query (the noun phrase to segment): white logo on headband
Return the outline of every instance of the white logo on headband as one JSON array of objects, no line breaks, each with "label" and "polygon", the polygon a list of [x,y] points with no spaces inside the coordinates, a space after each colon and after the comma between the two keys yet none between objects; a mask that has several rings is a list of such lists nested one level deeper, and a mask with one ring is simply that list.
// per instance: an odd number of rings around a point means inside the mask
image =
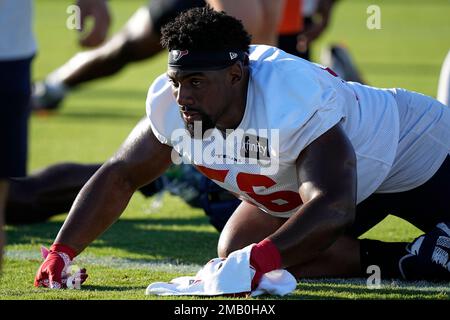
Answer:
[{"label": "white logo on headband", "polygon": [[232,60],[236,58],[237,56],[238,58],[238,54],[234,52],[229,52],[230,58]]},{"label": "white logo on headband", "polygon": [[183,56],[188,55],[189,51],[187,50],[173,50],[172,53],[173,58],[176,62],[177,61],[183,57]]}]

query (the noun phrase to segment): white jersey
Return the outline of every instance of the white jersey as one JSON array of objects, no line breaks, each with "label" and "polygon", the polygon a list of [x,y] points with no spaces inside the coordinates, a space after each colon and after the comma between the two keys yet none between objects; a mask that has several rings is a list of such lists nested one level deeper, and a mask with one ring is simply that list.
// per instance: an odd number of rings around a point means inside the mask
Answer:
[{"label": "white jersey", "polygon": [[[153,132],[160,142],[170,146],[216,183],[271,214],[282,217],[288,217],[298,210],[302,203],[298,194],[299,184],[295,161],[303,149],[339,122],[354,146],[357,159],[357,203],[361,202],[380,187],[388,176],[396,158],[400,127],[395,92],[385,89],[378,89],[354,83],[348,83],[337,77],[324,67],[293,56],[273,47],[258,45],[250,48],[250,75],[245,112],[241,122],[235,130],[245,133],[231,142],[242,157],[260,159],[258,163],[248,163],[231,155],[224,146],[222,150],[214,147],[219,142],[225,146],[231,143],[215,129],[209,138],[199,141],[194,139],[189,141],[189,145],[180,140],[180,132],[185,132],[179,108],[171,91],[171,85],[165,75],[160,76],[150,87],[147,99],[147,112]],[[276,170],[267,170],[267,165],[276,162]],[[206,162],[204,154],[213,155]],[[227,159],[226,163],[212,160],[220,160]]]},{"label": "white jersey", "polygon": [[33,5],[31,0],[0,0],[0,60],[13,60],[29,58],[35,54],[36,48],[36,44],[32,29],[32,17]]}]

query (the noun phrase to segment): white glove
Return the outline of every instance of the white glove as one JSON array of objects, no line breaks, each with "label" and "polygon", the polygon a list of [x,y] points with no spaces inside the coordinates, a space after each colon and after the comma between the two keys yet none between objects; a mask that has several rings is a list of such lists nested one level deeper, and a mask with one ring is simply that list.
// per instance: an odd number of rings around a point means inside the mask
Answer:
[{"label": "white glove", "polygon": [[[176,278],[168,283],[164,282],[158,282],[150,284],[145,291],[147,295],[153,294],[158,295],[192,295],[205,296],[251,293],[251,282],[255,272],[249,263],[252,244],[240,250],[235,251],[226,258],[216,258],[211,260],[201,269],[197,273],[195,277],[184,276]],[[287,270],[276,270],[267,273],[263,276],[258,287],[250,294],[253,296],[264,294],[284,295],[293,291],[296,287],[296,280]]]}]

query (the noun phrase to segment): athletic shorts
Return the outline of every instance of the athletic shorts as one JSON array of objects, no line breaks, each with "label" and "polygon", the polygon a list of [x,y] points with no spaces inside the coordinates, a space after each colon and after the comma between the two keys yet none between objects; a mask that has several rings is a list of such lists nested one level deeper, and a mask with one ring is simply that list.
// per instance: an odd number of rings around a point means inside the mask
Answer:
[{"label": "athletic shorts", "polygon": [[430,231],[438,222],[450,222],[450,109],[431,97],[403,89],[389,89],[396,101],[399,115],[399,141],[394,162],[387,177],[373,195],[357,205],[355,222],[350,232],[354,236],[359,236],[374,226],[389,214],[395,215],[408,221],[424,232]]},{"label": "athletic shorts", "polygon": [[207,3],[203,0],[152,0],[149,5],[149,9],[152,22],[154,27],[159,31],[163,25],[167,23],[171,20],[175,18],[180,12],[196,7],[204,7]]},{"label": "athletic shorts", "polygon": [[28,119],[30,111],[30,106],[31,84],[30,80],[31,76],[31,64],[32,58],[27,59],[4,61],[0,61],[0,163],[0,178],[15,177],[21,177],[26,175],[27,150],[28,148],[27,140],[28,136]]},{"label": "athletic shorts", "polygon": [[357,205],[355,221],[348,231],[348,234],[354,237],[358,237],[380,222],[389,214],[402,218],[415,226],[425,232],[430,231],[438,222],[450,222],[450,154],[445,160],[433,177],[423,184],[411,190],[395,193],[375,193]]},{"label": "athletic shorts", "polygon": [[413,189],[423,184],[431,178],[437,171],[450,152],[450,108],[444,105],[435,99],[429,96],[415,92],[402,89],[389,89],[396,101],[399,118],[399,139],[395,158],[389,173],[383,182],[375,192],[380,193],[394,193],[406,191]]}]

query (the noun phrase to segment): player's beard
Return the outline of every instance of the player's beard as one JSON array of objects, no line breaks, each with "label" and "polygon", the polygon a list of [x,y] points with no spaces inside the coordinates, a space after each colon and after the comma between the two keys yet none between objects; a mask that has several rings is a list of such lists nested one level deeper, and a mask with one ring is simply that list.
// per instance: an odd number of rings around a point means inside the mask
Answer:
[{"label": "player's beard", "polygon": [[[186,121],[183,117],[184,124],[185,122],[185,127],[188,131],[191,137],[191,138],[198,139],[202,139],[206,131],[214,128],[215,124],[209,116],[202,112],[198,111],[195,111],[200,114],[201,118],[191,122]],[[201,137],[196,136],[200,131],[196,132],[195,128],[200,124],[201,123]]]}]

